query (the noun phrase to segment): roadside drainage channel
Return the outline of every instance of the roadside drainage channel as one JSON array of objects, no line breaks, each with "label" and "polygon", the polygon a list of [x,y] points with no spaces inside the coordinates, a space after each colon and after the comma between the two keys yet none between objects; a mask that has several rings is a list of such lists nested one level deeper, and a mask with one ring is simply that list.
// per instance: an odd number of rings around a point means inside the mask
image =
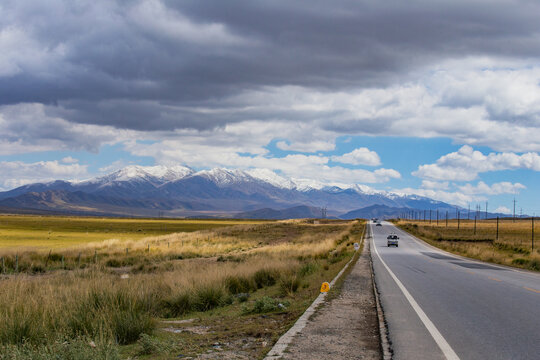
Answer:
[{"label": "roadside drainage channel", "polygon": [[[328,293],[324,292],[319,294],[319,295],[302,315],[288,331],[278,339],[276,343],[268,353],[264,359],[265,360],[270,360],[279,359],[283,356],[285,351],[297,334],[304,329],[308,322],[309,318],[313,315],[320,304],[323,303]],[[356,250],[355,253],[349,261],[333,279],[330,283],[331,289],[335,283],[348,268],[353,261],[358,250]],[[365,232],[362,241],[365,245],[366,234]],[[367,223],[365,227],[369,227]]]}]

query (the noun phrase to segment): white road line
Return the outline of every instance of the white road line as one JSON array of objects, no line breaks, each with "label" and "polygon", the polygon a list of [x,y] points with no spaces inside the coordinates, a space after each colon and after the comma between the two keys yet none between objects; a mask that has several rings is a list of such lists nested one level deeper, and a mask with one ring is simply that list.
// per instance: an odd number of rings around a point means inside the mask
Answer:
[{"label": "white road line", "polygon": [[374,238],[372,238],[373,247],[379,259],[388,272],[394,280],[409,302],[441,350],[446,358],[449,360],[459,360],[459,358],[451,347],[432,322],[424,312],[412,296],[401,282],[391,270],[382,258],[379,253],[376,246]]}]

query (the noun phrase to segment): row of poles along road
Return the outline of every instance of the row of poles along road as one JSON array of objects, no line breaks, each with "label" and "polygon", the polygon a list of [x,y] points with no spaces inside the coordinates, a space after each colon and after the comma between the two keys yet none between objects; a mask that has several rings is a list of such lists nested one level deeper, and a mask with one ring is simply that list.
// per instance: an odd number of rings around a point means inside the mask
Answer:
[{"label": "row of poles along road", "polygon": [[[415,220],[422,221],[422,211],[416,211],[412,210],[401,214],[400,218],[410,220]],[[423,221],[431,223],[433,222],[432,215],[432,210],[423,210]],[[531,252],[534,251],[534,227],[535,217],[531,217]],[[461,216],[461,211],[456,209],[457,231],[459,232],[460,228]],[[496,218],[496,240],[500,239],[499,238],[499,223],[500,219],[498,215]],[[479,216],[475,214],[474,221],[474,234],[476,236],[477,220],[479,220]],[[449,213],[450,212],[446,211],[445,218],[445,226],[448,227]],[[439,224],[440,217],[439,214],[439,210],[436,210],[436,221],[437,227]],[[470,220],[470,210],[467,214],[467,220]],[[487,212],[486,210],[485,220],[487,220]],[[429,217],[426,216],[429,212]],[[515,221],[515,218],[512,219]]]}]

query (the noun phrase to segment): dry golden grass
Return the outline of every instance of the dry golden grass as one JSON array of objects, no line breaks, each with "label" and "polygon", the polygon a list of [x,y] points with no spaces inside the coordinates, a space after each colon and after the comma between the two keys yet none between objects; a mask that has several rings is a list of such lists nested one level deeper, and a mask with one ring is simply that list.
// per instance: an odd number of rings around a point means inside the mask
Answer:
[{"label": "dry golden grass", "polygon": [[397,225],[434,245],[451,252],[485,261],[540,271],[540,251],[538,246],[540,226],[537,219],[534,224],[535,243],[533,248],[533,224],[531,219],[500,219],[497,231],[497,219],[476,221],[472,220],[456,220],[448,220],[448,227],[443,219],[438,224],[434,221],[430,222],[403,220],[398,221]]},{"label": "dry golden grass", "polygon": [[[334,274],[352,252],[352,242],[359,239],[363,225],[355,222],[314,225],[301,221],[288,221],[257,224],[245,224],[216,229],[149,237],[138,240],[114,239],[58,249],[51,255],[42,249],[18,253],[19,269],[16,273],[12,266],[12,254],[4,252],[3,257],[10,260],[8,274],[0,278],[0,353],[2,344],[44,344],[56,341],[60,338],[75,339],[82,336],[101,344],[114,343],[125,344],[134,342],[142,333],[151,333],[156,324],[156,319],[218,308],[238,302],[233,295],[237,292],[259,293],[263,296],[283,293],[292,303],[303,280],[305,287],[297,305],[291,305],[299,315],[310,297],[315,296],[320,285],[320,274],[310,284],[307,280],[312,272]],[[241,314],[234,314],[232,320],[241,321]],[[64,271],[60,267],[60,254],[63,258]],[[79,253],[83,261],[78,263]]]},{"label": "dry golden grass", "polygon": [[179,232],[190,232],[204,230],[211,230],[232,225],[264,223],[263,221],[243,220],[216,220],[152,219],[106,218],[21,215],[0,215],[0,249],[11,249],[16,250],[57,249],[110,239],[127,240],[137,240],[151,236],[156,236]]}]

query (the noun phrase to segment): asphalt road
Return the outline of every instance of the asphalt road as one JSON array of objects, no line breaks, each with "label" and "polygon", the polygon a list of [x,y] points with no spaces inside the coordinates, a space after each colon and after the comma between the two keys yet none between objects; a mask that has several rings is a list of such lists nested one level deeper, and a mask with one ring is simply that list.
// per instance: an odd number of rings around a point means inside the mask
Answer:
[{"label": "asphalt road", "polygon": [[[387,222],[383,222],[383,226],[371,226],[373,236],[371,249],[376,283],[381,296],[381,302],[384,310],[395,359],[528,359],[540,359],[540,274],[515,270],[457,257],[436,249],[409,235]],[[395,232],[400,238],[398,247],[386,247],[386,236]]]}]

